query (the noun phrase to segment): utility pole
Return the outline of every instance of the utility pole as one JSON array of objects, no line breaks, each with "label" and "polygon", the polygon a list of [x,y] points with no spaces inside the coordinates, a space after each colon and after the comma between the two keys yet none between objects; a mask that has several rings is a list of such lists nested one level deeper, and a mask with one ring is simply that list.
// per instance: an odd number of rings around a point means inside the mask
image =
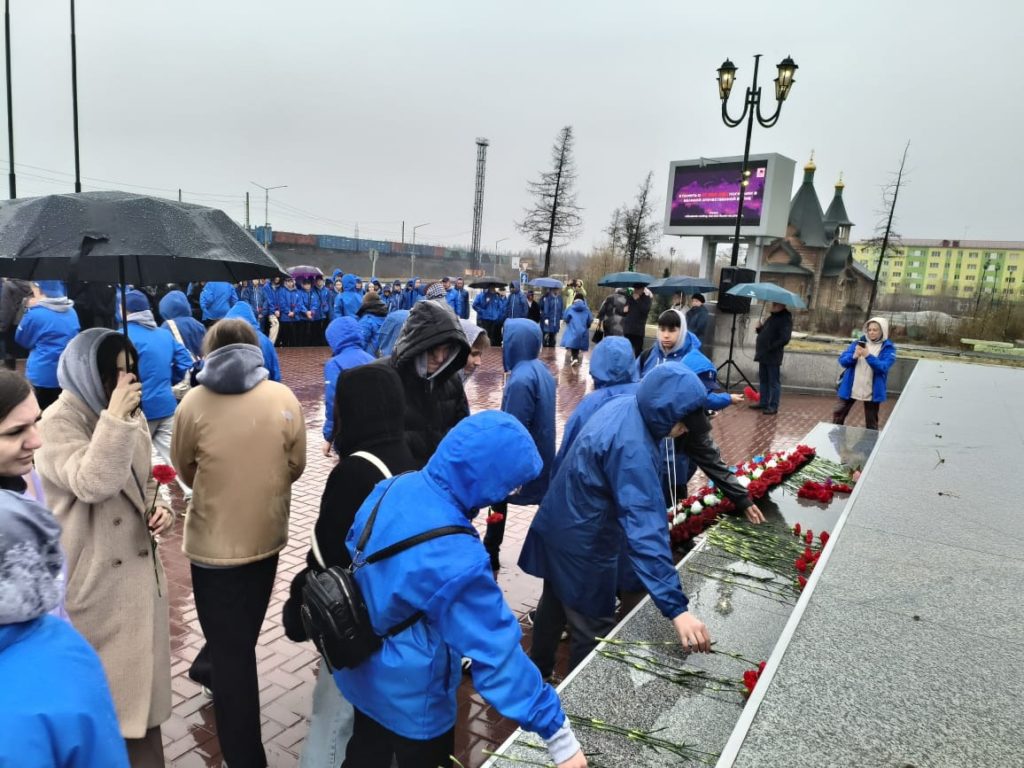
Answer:
[{"label": "utility pole", "polygon": [[401,242],[404,247],[405,239],[405,222],[403,219],[402,223],[401,232]]},{"label": "utility pole", "polygon": [[248,191],[245,194],[245,226],[247,230],[250,230],[250,195]]},{"label": "utility pole", "polygon": [[75,167],[75,193],[81,193],[79,138],[78,105],[77,78],[77,65],[75,19],[75,0],[70,0],[71,32],[71,54],[73,109],[73,132]]},{"label": "utility pole", "polygon": [[489,144],[488,139],[480,137],[476,139],[477,151],[477,156],[474,199],[471,262],[474,266],[478,266],[480,262],[480,244],[482,224],[485,174],[487,148]]},{"label": "utility pole", "polygon": [[16,184],[15,169],[13,123],[12,90],[11,49],[9,0],[5,0],[6,79],[9,147],[9,199],[16,199]]},{"label": "utility pole", "polygon": [[264,247],[269,247],[270,243],[269,222],[269,191],[276,189],[286,188],[289,185],[265,186],[252,181],[251,183],[265,191],[265,216],[263,240]]},{"label": "utility pole", "polygon": [[876,268],[868,305],[865,322],[870,319],[877,294],[878,282],[890,236],[893,218],[905,164],[910,141],[908,141],[904,151],[894,188],[892,200],[888,215],[887,223]]},{"label": "utility pole", "polygon": [[178,188],[178,202],[182,202],[182,189],[180,188]]}]

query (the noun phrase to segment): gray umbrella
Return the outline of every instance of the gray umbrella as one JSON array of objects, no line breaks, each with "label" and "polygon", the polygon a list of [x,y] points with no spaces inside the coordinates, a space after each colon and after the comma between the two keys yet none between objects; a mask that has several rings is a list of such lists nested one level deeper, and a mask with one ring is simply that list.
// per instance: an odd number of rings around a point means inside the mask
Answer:
[{"label": "gray umbrella", "polygon": [[30,280],[51,279],[144,285],[203,280],[228,282],[285,275],[277,261],[245,231],[220,210],[164,199],[114,191],[103,191],[19,199],[0,205],[0,275]]}]

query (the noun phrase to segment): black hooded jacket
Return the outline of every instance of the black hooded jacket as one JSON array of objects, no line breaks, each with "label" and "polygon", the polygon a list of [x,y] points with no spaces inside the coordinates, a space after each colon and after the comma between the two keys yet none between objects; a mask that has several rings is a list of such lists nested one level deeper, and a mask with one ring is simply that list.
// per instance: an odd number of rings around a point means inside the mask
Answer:
[{"label": "black hooded jacket", "polygon": [[[405,430],[407,443],[420,469],[425,465],[446,433],[469,414],[468,402],[458,373],[464,366],[469,354],[469,345],[456,315],[444,302],[422,301],[413,306],[391,356],[379,360],[371,365],[391,366],[401,377],[405,398]],[[421,376],[417,369],[417,357],[440,344],[451,344],[453,352],[448,364],[432,378]]]},{"label": "black hooded jacket", "polygon": [[[409,451],[404,438],[402,383],[395,372],[387,366],[364,365],[344,371],[338,379],[334,412],[339,434],[334,446],[341,459],[329,475],[322,497],[315,532],[318,549],[326,567],[351,565],[351,558],[344,543],[359,507],[384,475],[365,458],[351,456],[360,450],[376,457],[395,475],[421,468]],[[307,640],[300,616],[303,587],[310,569],[322,570],[311,549],[307,555],[307,568],[297,574],[291,585],[289,598],[284,607],[283,622],[287,636],[294,641]]]},{"label": "black hooded jacket", "polygon": [[385,317],[388,313],[388,308],[375,292],[369,292],[364,297],[360,308],[356,314],[360,318],[366,315]]}]

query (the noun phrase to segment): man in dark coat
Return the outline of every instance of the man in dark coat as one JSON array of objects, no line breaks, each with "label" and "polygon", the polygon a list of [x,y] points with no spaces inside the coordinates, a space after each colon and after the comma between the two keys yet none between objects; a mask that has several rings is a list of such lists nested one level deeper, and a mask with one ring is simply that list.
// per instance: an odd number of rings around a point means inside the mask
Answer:
[{"label": "man in dark coat", "polygon": [[469,407],[458,372],[464,367],[469,354],[469,345],[458,318],[444,301],[422,301],[414,304],[390,357],[376,361],[373,365],[391,365],[402,380],[405,397],[405,429],[408,445],[420,468],[424,466],[446,433],[463,418],[469,415]]},{"label": "man in dark coat", "polygon": [[652,301],[651,295],[643,285],[633,285],[633,291],[627,297],[626,313],[623,322],[624,334],[633,347],[635,357],[638,357],[643,350],[643,345],[647,321],[651,309]]},{"label": "man in dark coat", "polygon": [[709,329],[710,315],[708,310],[705,305],[705,297],[700,293],[695,293],[691,299],[691,307],[687,311],[685,315],[687,326],[687,330],[696,336],[703,346],[706,344],[706,335]]},{"label": "man in dark coat", "polygon": [[778,410],[781,391],[781,366],[785,347],[791,339],[792,327],[792,316],[783,304],[776,302],[771,305],[770,314],[767,320],[758,323],[755,329],[757,333],[754,360],[759,363],[760,393],[760,402],[749,406],[760,410],[767,415],[775,415]]},{"label": "man in dark coat", "polygon": [[606,297],[598,311],[597,318],[599,322],[602,336],[624,336],[623,319],[625,315],[627,306],[627,300],[623,289],[618,289],[613,293]]}]

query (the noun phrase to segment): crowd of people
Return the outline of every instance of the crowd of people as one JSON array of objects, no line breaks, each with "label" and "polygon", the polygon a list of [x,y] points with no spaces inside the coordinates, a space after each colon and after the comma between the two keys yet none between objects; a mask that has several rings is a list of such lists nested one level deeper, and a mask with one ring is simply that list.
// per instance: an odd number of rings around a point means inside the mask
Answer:
[{"label": "crowd of people", "polygon": [[[256,646],[287,539],[292,486],[302,475],[307,461],[305,416],[297,397],[283,384],[275,345],[314,344],[322,337],[330,350],[324,366],[323,453],[336,459],[323,493],[304,569],[293,578],[282,620],[288,639],[307,643],[304,588],[329,568],[352,568],[380,646],[363,664],[334,670],[322,659],[312,701],[311,725],[302,752],[302,766],[436,768],[451,763],[456,715],[455,688],[468,672],[480,694],[506,716],[545,739],[550,758],[561,768],[588,764],[551,683],[557,646],[566,626],[570,633],[570,669],[581,661],[614,624],[616,598],[646,592],[674,628],[682,649],[710,651],[709,631],[693,614],[675,572],[664,515],[699,467],[752,524],[765,517],[728,470],[711,435],[710,415],[742,400],[720,387],[700,340],[687,326],[692,313],[670,308],[657,317],[657,341],[642,350],[650,297],[641,287],[610,301],[589,366],[595,388],[571,414],[561,445],[556,445],[557,382],[540,358],[560,332],[572,364],[589,348],[594,321],[582,285],[547,290],[538,301],[514,282],[506,297],[491,287],[471,301],[461,279],[389,286],[338,273],[332,296],[321,280],[133,288],[114,298],[109,324],[119,323],[124,300],[128,337],[106,324],[98,312],[80,317],[64,285],[4,283],[0,312],[7,340],[29,352],[25,375],[0,368],[0,763],[62,766],[164,766],[160,726],[171,716],[168,586],[159,556],[159,536],[177,524],[153,463],[170,463],[188,503],[181,527],[204,644],[187,673],[211,695],[224,764],[232,768],[267,765],[261,734]],[[529,653],[497,582],[508,506],[536,506],[518,565],[543,582]],[[845,371],[835,418],[841,422],[857,399],[870,415],[885,396],[885,375],[895,353],[882,320],[867,323],[863,343],[854,342],[840,359]],[[472,414],[464,386],[489,346],[500,346],[506,376],[500,410]],[[370,554],[417,542],[384,561]],[[471,520],[486,514],[486,533],[481,541]],[[769,353],[781,331],[761,329]]]}]

